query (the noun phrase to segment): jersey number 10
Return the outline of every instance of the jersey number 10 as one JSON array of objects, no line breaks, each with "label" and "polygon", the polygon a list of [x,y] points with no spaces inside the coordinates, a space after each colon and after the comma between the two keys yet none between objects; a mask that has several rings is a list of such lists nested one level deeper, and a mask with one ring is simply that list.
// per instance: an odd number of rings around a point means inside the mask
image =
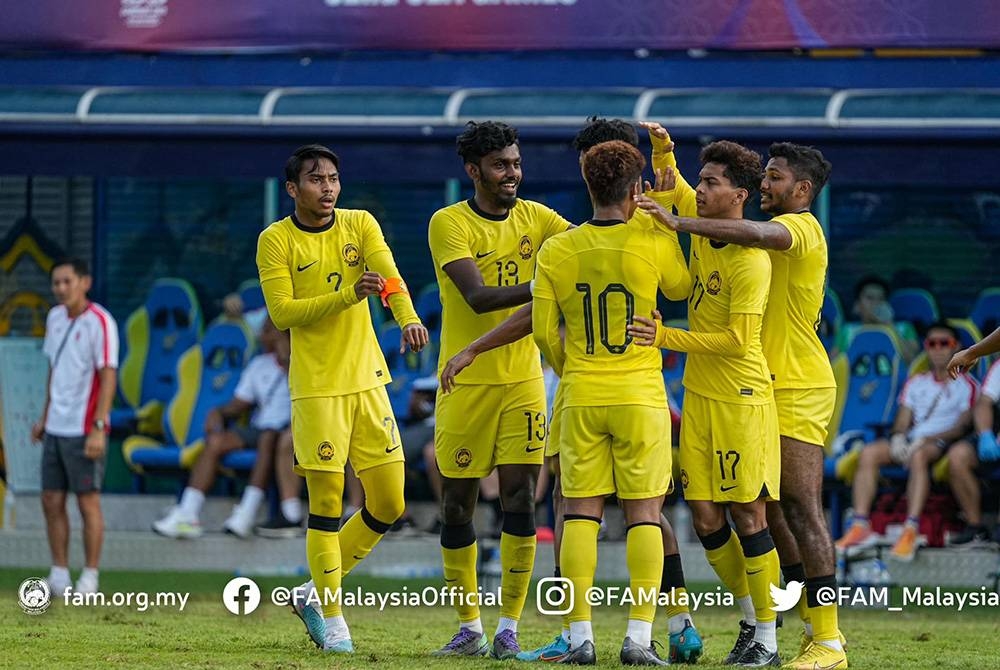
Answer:
[{"label": "jersey number 10", "polygon": [[[597,303],[598,309],[600,341],[610,354],[621,354],[625,352],[628,346],[632,341],[632,337],[625,332],[624,341],[620,344],[611,344],[610,337],[609,295],[620,293],[624,300],[624,314],[618,322],[622,324],[623,329],[633,321],[635,300],[633,294],[621,283],[610,283],[598,295]],[[592,288],[589,283],[576,283],[576,290],[582,293],[584,324],[586,339],[586,353],[590,355],[595,354],[595,331],[593,321]]]}]

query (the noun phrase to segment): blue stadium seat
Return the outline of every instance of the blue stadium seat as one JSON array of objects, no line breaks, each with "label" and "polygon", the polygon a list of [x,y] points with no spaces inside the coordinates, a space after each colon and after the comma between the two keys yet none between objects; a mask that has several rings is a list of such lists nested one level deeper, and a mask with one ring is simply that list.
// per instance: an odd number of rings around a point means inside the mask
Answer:
[{"label": "blue stadium seat", "polygon": [[927,327],[939,320],[939,311],[936,299],[931,293],[923,289],[915,288],[905,288],[894,291],[889,297],[889,301],[895,315],[896,320],[910,322],[916,328],[918,333],[924,333]]},{"label": "blue stadium seat", "polygon": [[243,309],[244,313],[266,308],[264,297],[259,281],[256,279],[248,279],[241,283],[238,289],[238,293],[243,303]]},{"label": "blue stadium seat", "polygon": [[896,401],[906,377],[907,369],[903,361],[895,332],[889,328],[881,326],[864,326],[859,329],[849,344],[847,354],[849,373],[844,409],[838,432],[861,431],[866,441],[871,441],[879,434],[879,427],[889,424],[894,416]]},{"label": "blue stadium seat", "polygon": [[163,421],[165,443],[146,436],[137,435],[126,438],[122,448],[126,462],[135,473],[142,474],[154,471],[173,473],[189,469],[197,459],[204,446],[204,421],[209,410],[228,402],[232,397],[240,376],[254,347],[253,336],[244,323],[218,322],[208,329],[203,340],[183,353],[177,364],[178,387],[164,414]]},{"label": "blue stadium seat", "polygon": [[829,352],[835,344],[837,335],[844,321],[844,314],[842,304],[837,293],[829,286],[825,289],[824,301],[821,310],[821,314],[819,330],[819,337],[825,349]]},{"label": "blue stadium seat", "polygon": [[[882,326],[862,326],[854,335],[849,344],[846,356],[838,356],[834,366],[836,371],[838,363],[847,368],[847,387],[838,403],[839,422],[835,418],[834,423],[838,425],[838,438],[862,439],[866,444],[881,435],[894,418],[897,399],[906,378],[906,367],[901,355],[897,337],[893,329]],[[842,535],[842,518],[848,489],[835,479],[836,460],[840,454],[831,454],[824,461],[824,475],[829,483],[830,497],[831,529],[834,537]]]},{"label": "blue stadium seat", "polygon": [[124,353],[119,372],[119,392],[125,407],[111,411],[112,426],[126,426],[136,419],[140,420],[142,429],[157,430],[163,403],[172,399],[177,387],[176,370],[178,358],[199,340],[202,329],[202,313],[193,289],[184,279],[162,278],[154,283],[144,304],[131,314],[125,324],[123,342]]},{"label": "blue stadium seat", "polygon": [[[667,392],[674,400],[678,409],[682,408],[684,396],[684,388],[682,382],[687,353],[670,350],[662,350],[663,364],[662,372]],[[664,323],[670,327],[688,329],[688,321],[685,319],[673,319]]]},{"label": "blue stadium seat", "polygon": [[432,283],[422,288],[417,297],[415,303],[415,309],[424,326],[429,330],[439,330],[441,325],[441,320],[442,308],[439,289],[437,283]]},{"label": "blue stadium seat", "polygon": [[1000,326],[1000,288],[994,287],[984,289],[979,295],[969,317],[983,335],[988,335]]}]

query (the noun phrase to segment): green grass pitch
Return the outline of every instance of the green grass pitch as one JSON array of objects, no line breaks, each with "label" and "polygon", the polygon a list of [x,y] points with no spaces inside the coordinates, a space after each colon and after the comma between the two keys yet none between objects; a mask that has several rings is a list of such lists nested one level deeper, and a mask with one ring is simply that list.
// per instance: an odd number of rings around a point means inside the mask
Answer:
[{"label": "green grass pitch", "polygon": [[[23,579],[40,575],[36,570],[0,569],[0,668],[249,668],[253,669],[376,668],[387,670],[419,668],[490,668],[499,662],[488,659],[434,659],[428,653],[448,641],[455,628],[455,614],[446,607],[387,610],[349,608],[345,611],[357,649],[352,656],[325,656],[310,643],[300,622],[287,609],[269,604],[270,588],[300,584],[296,578],[256,578],[265,597],[260,607],[248,617],[230,614],[222,605],[221,592],[230,575],[211,573],[172,573],[102,572],[102,589],[106,592],[184,591],[193,594],[183,612],[158,609],[67,607],[56,601],[42,615],[28,616],[18,606],[16,590]],[[897,613],[852,609],[842,610],[841,627],[848,639],[849,666],[858,670],[1000,668],[1000,611],[984,608],[960,612],[930,608],[919,608]],[[717,668],[733,643],[738,612],[734,609],[718,608],[694,612],[694,618],[707,646],[699,667]],[[624,631],[626,611],[597,607],[593,618],[600,667],[620,667],[618,651]],[[541,645],[553,637],[559,624],[555,618],[542,616],[535,610],[532,591],[520,625],[520,641],[525,648]],[[440,585],[435,581],[400,581],[359,578],[350,578],[345,586],[377,591]],[[783,659],[788,660],[796,652],[801,628],[796,617],[790,616],[778,635]],[[484,625],[491,634],[498,612],[488,609],[483,612]],[[654,626],[654,637],[666,642],[665,620]],[[508,666],[527,667],[518,661],[507,661]]]}]

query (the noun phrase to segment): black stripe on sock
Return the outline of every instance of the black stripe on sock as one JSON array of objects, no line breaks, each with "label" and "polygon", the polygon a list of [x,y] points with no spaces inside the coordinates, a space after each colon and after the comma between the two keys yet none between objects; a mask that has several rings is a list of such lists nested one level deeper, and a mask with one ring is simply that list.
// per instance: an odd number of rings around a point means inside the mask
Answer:
[{"label": "black stripe on sock", "polygon": [[449,549],[460,549],[470,546],[476,542],[476,537],[473,524],[470,522],[462,524],[443,524],[440,537],[441,547]]},{"label": "black stripe on sock", "polygon": [[801,562],[799,563],[780,567],[786,584],[786,585],[792,581],[797,581],[801,583],[806,583],[806,577],[804,569],[804,565]]},{"label": "black stripe on sock", "polygon": [[744,557],[749,558],[764,555],[775,548],[773,540],[769,533],[769,529],[765,527],[763,530],[748,536],[740,536],[739,538],[743,551]]},{"label": "black stripe on sock", "polygon": [[329,532],[338,532],[340,528],[341,517],[332,517],[319,515],[310,513],[308,519],[308,528],[314,530]]},{"label": "black stripe on sock", "polygon": [[724,524],[721,528],[704,536],[699,535],[699,539],[706,551],[718,549],[725,545],[729,540],[732,534],[732,529],[728,524]]},{"label": "black stripe on sock", "polygon": [[594,517],[585,515],[571,514],[564,514],[564,521],[579,520],[591,521],[600,525],[602,519]]},{"label": "black stripe on sock", "polygon": [[679,554],[664,555],[664,561],[661,582],[661,592],[666,592],[674,588],[686,588],[681,558]]},{"label": "black stripe on sock", "polygon": [[502,532],[512,536],[525,537],[530,537],[535,535],[535,530],[534,515],[526,512],[521,513],[505,512],[502,525]]},{"label": "black stripe on sock", "polygon": [[660,523],[658,522],[639,522],[629,525],[626,529],[626,534],[632,529],[639,526],[647,526],[645,525],[660,527]]},{"label": "black stripe on sock", "polygon": [[373,531],[380,534],[385,534],[392,527],[392,523],[387,523],[380,521],[373,516],[366,507],[363,506],[360,513],[362,521]]},{"label": "black stripe on sock", "polygon": [[807,606],[811,608],[819,607],[821,604],[818,600],[818,595],[819,589],[828,588],[836,590],[837,584],[835,575],[827,575],[818,577],[809,578],[805,579],[806,589]]}]

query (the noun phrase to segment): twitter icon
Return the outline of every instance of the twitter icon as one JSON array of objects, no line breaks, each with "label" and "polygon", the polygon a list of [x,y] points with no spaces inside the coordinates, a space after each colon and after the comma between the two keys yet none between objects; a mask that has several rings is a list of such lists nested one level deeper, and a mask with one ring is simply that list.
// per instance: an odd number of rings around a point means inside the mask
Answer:
[{"label": "twitter icon", "polygon": [[797,605],[802,596],[804,582],[794,581],[787,582],[785,590],[774,584],[770,584],[770,594],[775,604],[770,609],[779,612],[784,612],[792,609]]}]

